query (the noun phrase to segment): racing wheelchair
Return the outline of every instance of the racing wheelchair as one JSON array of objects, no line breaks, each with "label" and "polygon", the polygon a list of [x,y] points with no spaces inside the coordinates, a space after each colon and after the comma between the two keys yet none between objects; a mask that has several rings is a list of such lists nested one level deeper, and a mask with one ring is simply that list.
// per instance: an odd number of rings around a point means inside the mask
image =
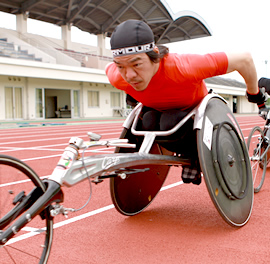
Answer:
[{"label": "racing wheelchair", "polygon": [[[53,225],[53,218],[58,214],[66,214],[75,209],[65,208],[61,205],[63,201],[62,186],[71,187],[77,183],[87,179],[97,183],[109,178],[111,197],[116,209],[122,214],[130,216],[140,213],[149,206],[159,192],[172,166],[180,166],[191,165],[191,159],[169,150],[164,147],[170,141],[170,137],[176,132],[187,122],[193,120],[193,129],[196,133],[199,164],[210,196],[218,212],[227,223],[233,226],[240,227],[246,224],[250,217],[253,204],[253,184],[249,158],[244,139],[238,123],[229,109],[224,99],[216,94],[210,93],[190,112],[177,124],[171,129],[167,131],[146,131],[140,130],[141,115],[143,111],[143,105],[139,103],[128,116],[123,125],[123,130],[119,140],[101,141],[100,136],[94,133],[89,133],[90,141],[86,142],[77,137],[72,137],[51,176],[47,179],[41,180],[31,168],[24,163],[14,158],[4,155],[0,155],[0,165],[5,165],[16,168],[19,172],[19,177],[25,176],[28,181],[24,181],[20,178],[11,183],[7,182],[0,186],[1,197],[8,196],[11,191],[9,186],[23,182],[18,188],[14,188],[15,198],[10,202],[1,203],[0,213],[0,252],[10,247],[15,248],[17,243],[20,244],[19,250],[11,258],[22,258],[21,254],[30,249],[28,243],[18,243],[24,239],[24,230],[35,218],[41,218],[42,226],[36,226],[37,232],[32,232],[32,236],[40,237],[42,242],[33,242],[43,246],[34,251],[34,244],[30,246],[31,255],[36,255],[40,263],[47,263],[52,243]],[[96,146],[116,146],[114,154],[84,156],[84,150]],[[30,181],[35,188],[25,187]],[[1,171],[0,177],[5,179],[5,174]],[[10,263],[6,259],[4,263]]]},{"label": "racing wheelchair", "polygon": [[[179,163],[165,166],[157,166],[158,162],[150,167],[148,172],[141,173],[137,173],[136,176],[123,180],[119,177],[111,178],[110,183],[111,197],[116,209],[121,213],[125,215],[133,215],[138,213],[145,209],[152,201],[159,191],[167,176],[171,165],[190,165],[192,161],[167,150],[161,147],[164,143],[164,138],[167,138],[174,133],[182,126],[191,119],[194,119],[193,129],[196,131],[198,155],[200,165],[208,191],[213,202],[218,211],[225,221],[233,226],[242,226],[248,221],[252,209],[253,199],[253,185],[248,153],[245,144],[244,138],[237,122],[223,98],[215,94],[208,94],[203,100],[199,106],[194,109],[172,129],[166,132],[160,131],[149,132],[137,130],[138,125],[143,106],[139,105],[127,119],[124,124],[124,129],[120,138],[125,138],[132,142],[137,142],[137,149],[127,149],[119,148],[115,151],[123,153],[137,151],[140,153],[147,153],[170,156],[174,159],[179,159]],[[144,137],[142,144],[138,144],[138,137]]]}]

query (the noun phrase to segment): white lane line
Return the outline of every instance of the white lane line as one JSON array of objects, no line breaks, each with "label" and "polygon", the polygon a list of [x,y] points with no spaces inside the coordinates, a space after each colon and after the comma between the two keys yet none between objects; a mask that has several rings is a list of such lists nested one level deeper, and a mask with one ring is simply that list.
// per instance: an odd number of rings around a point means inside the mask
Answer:
[{"label": "white lane line", "polygon": [[[0,188],[3,187],[14,185],[23,183],[32,181],[29,179],[25,180],[23,180],[14,182],[10,182],[2,184],[0,184]],[[50,177],[48,176],[50,175],[46,176],[39,177],[40,179],[44,179]]]},{"label": "white lane line", "polygon": [[[89,217],[106,211],[114,208],[114,205],[112,204],[95,210],[70,219],[65,220],[61,222],[54,224],[54,228],[56,228],[64,226],[64,225],[72,223],[83,219]],[[180,185],[184,183],[181,181],[179,182],[178,182],[162,187],[160,191],[168,190],[169,189]]]},{"label": "white lane line", "polygon": [[[93,216],[112,209],[115,208],[113,204],[106,206],[89,212],[72,218],[63,221],[55,224],[53,226],[54,229],[76,222],[89,217]],[[46,230],[43,228],[38,229],[36,228],[27,227],[22,229],[22,230],[28,232],[26,231],[30,232],[19,236],[15,238],[10,239],[5,245],[9,245],[22,240],[32,237],[41,233]],[[183,184],[183,183],[184,182],[181,181],[165,186],[161,188],[161,191],[167,190]]]},{"label": "white lane line", "polygon": [[[50,131],[52,130],[44,131],[38,131],[32,132],[28,136],[26,131],[21,132],[17,135],[15,135],[11,132],[7,133],[5,130],[5,134],[0,137],[5,140],[10,139],[14,139],[14,136],[18,139],[24,139],[31,138],[36,136],[36,133],[39,133],[39,137],[44,137],[42,136],[48,137],[48,133],[52,134],[52,133],[56,136],[66,135],[71,134],[70,137],[74,136],[75,133],[79,134],[84,133],[85,133],[84,136],[87,136],[87,132],[84,127],[83,129],[76,129],[68,130],[64,129],[57,131]],[[109,130],[110,128],[110,133],[108,133],[108,129],[104,128],[98,129],[100,128],[95,129],[97,132],[97,130],[103,135],[111,134],[112,132],[115,133],[119,134],[119,130],[121,133],[121,128],[120,126],[114,127],[108,126]]]},{"label": "white lane line", "polygon": [[[34,142],[38,142],[47,141],[45,142],[57,140],[62,140],[66,139],[68,140],[73,136],[61,136],[63,137],[58,136],[60,137],[50,138],[46,137],[46,138],[33,139],[29,140],[11,141],[12,142],[0,142],[0,145],[14,144],[25,143]],[[111,132],[109,133],[103,133],[102,136],[106,136],[118,134],[120,133],[116,132]],[[75,135],[75,137],[84,138],[88,137],[87,136],[87,133],[86,133],[82,135]]]},{"label": "white lane line", "polygon": [[[47,156],[44,156],[32,158],[21,159],[21,161],[26,161],[39,160],[46,159],[50,158],[61,157],[63,151],[62,149],[60,154],[51,155]],[[92,153],[101,153],[112,154],[115,152],[111,151],[110,150],[110,149],[114,149],[114,147],[108,147],[108,148],[92,150],[88,150],[84,152],[89,153],[87,152]],[[45,150],[44,148],[43,150]]]}]

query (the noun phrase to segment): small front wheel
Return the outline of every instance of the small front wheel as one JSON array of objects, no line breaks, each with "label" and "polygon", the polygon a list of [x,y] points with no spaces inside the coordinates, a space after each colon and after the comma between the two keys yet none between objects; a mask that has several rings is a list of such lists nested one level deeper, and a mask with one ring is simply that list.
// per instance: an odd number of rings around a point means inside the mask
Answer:
[{"label": "small front wheel", "polygon": [[[15,158],[4,155],[0,155],[0,233],[5,231],[9,226],[13,224],[28,207],[27,197],[33,190],[37,190],[41,193],[45,193],[45,185],[34,171],[25,163]],[[0,247],[0,258],[1,263],[9,264],[14,263],[22,263],[43,264],[47,263],[52,243],[53,227],[53,220],[49,214],[49,207],[43,211],[41,215],[34,218],[25,226],[11,239],[3,246]],[[21,210],[17,209],[21,207],[23,208]]]},{"label": "small front wheel", "polygon": [[267,154],[266,156],[265,154],[263,159],[261,158],[265,151],[264,142],[264,134],[261,128],[257,126],[252,129],[252,130],[249,135],[247,142],[247,146],[248,148],[253,178],[254,192],[256,193],[260,191],[264,182],[266,172],[267,164]]}]

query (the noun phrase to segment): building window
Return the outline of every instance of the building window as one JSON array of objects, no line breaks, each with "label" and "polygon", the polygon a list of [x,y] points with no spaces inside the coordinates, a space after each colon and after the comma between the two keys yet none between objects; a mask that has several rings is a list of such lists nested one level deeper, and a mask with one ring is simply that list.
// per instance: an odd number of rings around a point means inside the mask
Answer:
[{"label": "building window", "polygon": [[23,106],[22,91],[22,87],[5,87],[5,118],[8,119],[16,119],[23,118],[23,109],[22,104]]},{"label": "building window", "polygon": [[43,118],[43,89],[41,88],[36,88],[36,118]]},{"label": "building window", "polygon": [[88,107],[99,107],[99,92],[97,91],[88,91]]},{"label": "building window", "polygon": [[120,108],[121,104],[120,103],[120,93],[118,92],[112,92],[110,93],[111,101],[111,107],[114,108]]}]

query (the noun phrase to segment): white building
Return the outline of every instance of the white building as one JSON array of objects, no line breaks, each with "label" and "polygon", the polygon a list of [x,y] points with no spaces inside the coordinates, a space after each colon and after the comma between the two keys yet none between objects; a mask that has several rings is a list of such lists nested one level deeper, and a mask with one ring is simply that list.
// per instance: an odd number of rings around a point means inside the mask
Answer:
[{"label": "white building", "polygon": [[[120,115],[119,109],[126,109],[125,94],[110,85],[104,71],[105,65],[111,61],[111,51],[105,48],[105,38],[103,34],[98,35],[98,46],[93,46],[71,42],[70,35],[70,29],[68,25],[61,26],[62,34],[62,39],[54,39],[28,33],[25,13],[16,15],[17,23],[16,31],[0,28],[0,103],[2,111],[0,111],[0,120],[14,120],[27,119],[32,120],[61,117],[74,118],[110,117]],[[249,103],[245,97],[245,85],[236,81],[213,78],[206,81],[208,88],[221,95],[228,101],[230,109],[238,113],[249,113],[257,111],[257,106]]]}]

